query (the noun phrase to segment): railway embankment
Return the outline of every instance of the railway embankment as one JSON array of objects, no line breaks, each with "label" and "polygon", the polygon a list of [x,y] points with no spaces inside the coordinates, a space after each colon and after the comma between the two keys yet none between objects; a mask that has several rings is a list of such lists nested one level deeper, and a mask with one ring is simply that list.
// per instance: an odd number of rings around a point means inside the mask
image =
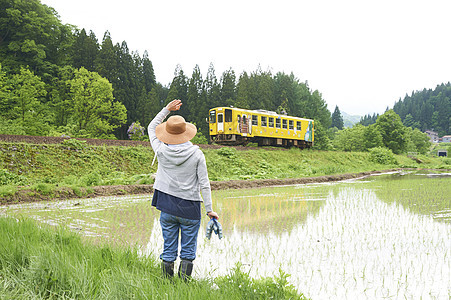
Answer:
[{"label": "railway embankment", "polygon": [[[134,194],[152,194],[153,176],[158,164],[151,165],[154,154],[147,142],[72,139],[62,138],[9,136],[0,136],[0,203],[5,204],[49,200]],[[250,147],[224,147],[213,145],[199,145],[206,157],[212,189],[231,189],[335,181],[355,178],[390,170],[406,168],[421,169],[451,169],[450,159],[427,156],[412,158],[402,155],[393,155],[388,159],[382,159],[367,152],[346,152]]]}]

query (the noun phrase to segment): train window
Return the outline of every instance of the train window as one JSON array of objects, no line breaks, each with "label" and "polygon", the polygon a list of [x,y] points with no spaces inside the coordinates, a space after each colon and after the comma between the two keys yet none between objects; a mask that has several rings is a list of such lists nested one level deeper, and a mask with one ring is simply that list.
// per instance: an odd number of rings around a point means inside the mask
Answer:
[{"label": "train window", "polygon": [[232,122],[232,110],[228,109],[225,109],[225,122]]},{"label": "train window", "polygon": [[276,128],[281,128],[281,120],[282,119],[278,118],[276,120]]},{"label": "train window", "polygon": [[223,121],[223,114],[218,114],[218,123],[222,123]]},{"label": "train window", "polygon": [[256,115],[252,115],[252,125],[254,126],[258,126],[258,116]]},{"label": "train window", "polygon": [[301,131],[302,130],[301,121],[297,121],[297,130]]},{"label": "train window", "polygon": [[294,129],[294,121],[293,120],[289,120],[289,129],[292,130]]},{"label": "train window", "polygon": [[266,128],[267,125],[267,121],[266,123],[267,118],[265,116],[261,116],[261,126],[265,126]]},{"label": "train window", "polygon": [[210,117],[209,122],[212,123],[216,123],[216,111],[212,110],[214,111],[210,111]]},{"label": "train window", "polygon": [[274,118],[273,117],[269,117],[268,120],[268,126],[273,128],[274,126]]},{"label": "train window", "polygon": [[284,119],[282,121],[282,127],[283,129],[287,129],[287,121],[288,120]]}]

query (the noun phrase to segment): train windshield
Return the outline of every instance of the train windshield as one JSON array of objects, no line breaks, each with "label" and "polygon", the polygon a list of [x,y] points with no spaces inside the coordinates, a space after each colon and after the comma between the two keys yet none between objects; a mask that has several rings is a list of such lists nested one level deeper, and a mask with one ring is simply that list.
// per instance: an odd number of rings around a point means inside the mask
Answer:
[{"label": "train windshield", "polygon": [[217,111],[214,110],[210,111],[210,115],[209,120],[210,123],[216,123],[216,112]]}]

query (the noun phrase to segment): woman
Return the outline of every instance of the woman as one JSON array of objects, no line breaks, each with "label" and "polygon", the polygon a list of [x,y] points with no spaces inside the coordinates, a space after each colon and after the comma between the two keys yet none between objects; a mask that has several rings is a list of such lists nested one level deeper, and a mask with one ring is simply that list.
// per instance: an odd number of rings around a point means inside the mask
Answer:
[{"label": "woman", "polygon": [[181,278],[186,279],[191,276],[194,260],[196,255],[198,230],[201,222],[201,211],[200,204],[203,200],[207,215],[211,218],[220,218],[212,209],[211,190],[207,171],[205,158],[198,146],[193,145],[190,141],[196,134],[197,130],[194,125],[186,122],[183,117],[176,115],[170,117],[166,122],[161,123],[170,112],[179,110],[182,104],[181,100],[173,100],[157,114],[148,127],[148,131],[151,145],[158,160],[158,167],[156,175],[152,205],[161,211],[160,220],[164,242],[163,253],[159,256],[162,260],[162,268],[165,276],[172,277],[174,273],[174,265],[178,252],[178,238],[180,233],[181,238],[180,265],[178,273]]}]

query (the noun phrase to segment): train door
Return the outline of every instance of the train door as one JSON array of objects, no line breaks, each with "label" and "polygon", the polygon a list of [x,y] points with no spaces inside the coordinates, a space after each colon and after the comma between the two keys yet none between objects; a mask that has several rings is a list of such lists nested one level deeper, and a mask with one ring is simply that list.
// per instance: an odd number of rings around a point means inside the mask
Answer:
[{"label": "train door", "polygon": [[245,133],[247,133],[245,134],[249,133],[249,124],[247,116],[243,114],[242,119],[242,128],[241,126],[242,131],[240,132]]},{"label": "train door", "polygon": [[241,132],[241,115],[237,115],[237,124],[238,122],[237,130],[240,134]]},{"label": "train door", "polygon": [[217,129],[218,133],[224,131],[224,120],[223,116],[224,117],[223,113],[218,113],[217,116]]}]

